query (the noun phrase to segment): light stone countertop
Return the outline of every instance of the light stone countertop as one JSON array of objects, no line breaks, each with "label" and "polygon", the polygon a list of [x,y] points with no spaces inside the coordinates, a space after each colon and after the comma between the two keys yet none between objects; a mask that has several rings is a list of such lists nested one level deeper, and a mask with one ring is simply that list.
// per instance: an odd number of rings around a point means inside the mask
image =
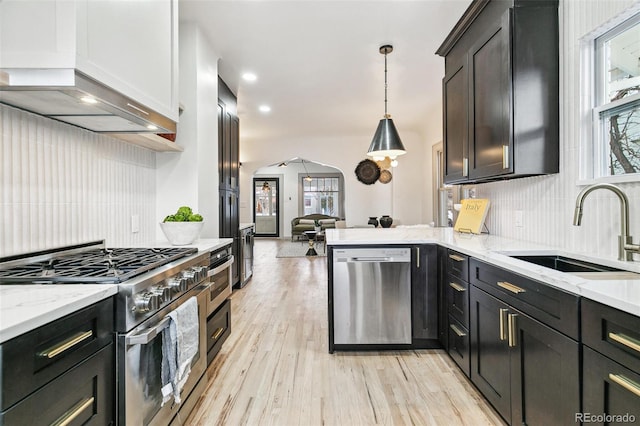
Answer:
[{"label": "light stone countertop", "polygon": [[[0,343],[4,342],[83,308],[118,293],[118,286],[113,284],[37,284],[33,285],[28,284],[24,285],[0,285]],[[221,238],[219,239],[199,239],[192,244],[180,247],[198,247],[198,253],[193,256],[221,248],[233,242],[232,238]],[[167,240],[142,244],[128,245],[128,247],[172,247]]]},{"label": "light stone countertop", "polygon": [[452,228],[434,228],[426,226],[420,226],[389,228],[334,229],[326,231],[327,245],[336,248],[346,245],[415,244],[436,244],[450,248],[478,259],[575,294],[585,297],[640,317],[640,275],[631,279],[590,279],[575,275],[554,270],[508,256],[515,255],[555,254],[600,264],[640,274],[640,261],[624,262],[611,258],[594,257],[584,253],[567,252],[557,248],[490,235],[473,235],[454,232]]},{"label": "light stone countertop", "polygon": [[70,314],[92,304],[116,294],[118,286],[111,284],[90,284],[56,285],[41,284],[37,285],[0,285],[0,343],[4,342],[55,320]]},{"label": "light stone countertop", "polygon": [[239,226],[239,230],[242,230],[250,227],[254,227],[256,225],[253,223],[240,223]]}]

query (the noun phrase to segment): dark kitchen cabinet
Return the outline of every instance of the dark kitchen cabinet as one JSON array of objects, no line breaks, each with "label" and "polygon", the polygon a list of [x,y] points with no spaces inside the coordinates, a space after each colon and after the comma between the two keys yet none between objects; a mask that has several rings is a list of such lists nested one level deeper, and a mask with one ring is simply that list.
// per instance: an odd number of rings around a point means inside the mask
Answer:
[{"label": "dark kitchen cabinet", "polygon": [[444,309],[446,313],[447,335],[447,351],[468,378],[470,373],[469,308],[468,274],[469,256],[447,249],[444,261],[445,271],[443,287],[444,295]]},{"label": "dark kitchen cabinet", "polygon": [[510,424],[544,425],[551,424],[574,424],[576,413],[580,412],[580,349],[577,341],[542,321],[551,315],[566,324],[564,329],[572,333],[578,330],[578,297],[552,288],[547,292],[540,291],[542,284],[490,265],[472,259],[470,263],[471,284],[470,295],[471,380],[506,421]]},{"label": "dark kitchen cabinet", "polygon": [[558,173],[559,167],[558,86],[559,56],[557,2],[525,0],[499,1],[475,0],[436,53],[445,57],[445,76],[443,80],[443,128],[446,183],[469,183],[553,173]]},{"label": "dark kitchen cabinet", "polygon": [[446,262],[448,251],[445,247],[438,246],[437,250],[438,284],[438,333],[441,345],[445,350],[448,346],[448,315],[446,305],[447,296],[446,291],[447,279]]},{"label": "dark kitchen cabinet", "polygon": [[233,238],[232,251],[236,260],[232,267],[232,285],[238,284],[240,280],[239,253],[240,248],[239,233],[239,122],[237,115],[237,98],[220,77],[218,83],[218,161],[219,183],[219,236],[223,238]]},{"label": "dark kitchen cabinet", "polygon": [[431,348],[436,347],[440,347],[438,340],[438,318],[437,301],[438,293],[437,270],[437,249],[435,245],[421,245],[412,247],[412,254],[414,258],[414,262],[412,262],[412,292],[411,296],[412,300],[412,338],[414,347]]},{"label": "dark kitchen cabinet", "polygon": [[444,182],[455,182],[468,179],[468,160],[469,156],[468,133],[468,100],[467,76],[468,70],[466,56],[452,66],[443,80],[443,126],[444,138],[447,142],[444,146]]},{"label": "dark kitchen cabinet", "polygon": [[640,318],[632,315],[587,299],[583,299],[582,310],[583,374],[583,412],[611,416],[610,421],[589,421],[596,424],[631,424],[630,416],[640,420]]},{"label": "dark kitchen cabinet", "polygon": [[114,418],[115,374],[113,331],[113,299],[109,298],[0,344],[0,425],[36,425],[67,424],[75,419],[75,424],[102,425],[112,424]]}]

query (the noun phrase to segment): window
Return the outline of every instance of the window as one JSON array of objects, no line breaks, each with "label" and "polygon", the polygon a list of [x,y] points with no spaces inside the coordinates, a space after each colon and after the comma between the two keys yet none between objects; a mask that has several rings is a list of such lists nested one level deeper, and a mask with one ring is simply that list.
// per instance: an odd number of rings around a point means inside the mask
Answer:
[{"label": "window", "polygon": [[594,88],[592,119],[593,161],[593,178],[640,173],[640,15],[639,13],[594,39]]},{"label": "window", "polygon": [[342,212],[342,179],[340,175],[322,174],[322,175],[300,176],[302,189],[302,214],[305,215],[317,213],[339,217],[343,217]]}]

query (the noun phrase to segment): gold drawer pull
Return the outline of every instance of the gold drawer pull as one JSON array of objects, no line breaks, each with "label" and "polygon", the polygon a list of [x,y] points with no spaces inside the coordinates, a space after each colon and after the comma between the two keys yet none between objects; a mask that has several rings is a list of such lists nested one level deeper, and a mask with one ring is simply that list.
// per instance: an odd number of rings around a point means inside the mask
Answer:
[{"label": "gold drawer pull", "polygon": [[449,285],[450,287],[459,292],[463,292],[466,291],[466,288],[465,288],[459,284],[454,282],[450,282]]},{"label": "gold drawer pull", "polygon": [[88,330],[90,331],[80,332],[70,337],[56,345],[38,354],[39,356],[51,359],[84,341],[85,340],[90,339],[93,335],[93,330]]},{"label": "gold drawer pull", "polygon": [[507,322],[507,318],[509,310],[504,308],[499,309],[499,338],[502,342],[503,341],[507,340],[508,336],[507,335],[507,328],[506,324]]},{"label": "gold drawer pull", "polygon": [[621,334],[610,332],[608,335],[609,338],[625,346],[638,352],[640,352],[640,342],[632,337]]},{"label": "gold drawer pull", "polygon": [[74,419],[78,417],[84,410],[93,405],[94,401],[94,397],[87,398],[89,399],[82,400],[75,405],[66,412],[59,418],[50,425],[53,426],[66,426],[72,423]]},{"label": "gold drawer pull", "polygon": [[463,337],[467,335],[466,333],[454,324],[450,324],[450,327],[458,337]]},{"label": "gold drawer pull", "polygon": [[215,333],[211,336],[211,339],[216,340],[217,340],[224,331],[226,329],[222,328],[218,328]]},{"label": "gold drawer pull", "polygon": [[517,344],[517,326],[516,322],[518,315],[516,314],[508,314],[508,347],[515,347]]},{"label": "gold drawer pull", "polygon": [[622,375],[614,374],[610,372],[608,376],[610,380],[611,380],[627,390],[631,392],[640,398],[640,385],[633,381]]},{"label": "gold drawer pull", "polygon": [[458,255],[452,254],[448,256],[450,257],[449,258],[455,261],[460,262],[464,261],[466,259],[463,257]]},{"label": "gold drawer pull", "polygon": [[507,290],[513,293],[517,294],[526,292],[526,290],[522,288],[508,282],[502,281],[497,282],[498,286]]}]

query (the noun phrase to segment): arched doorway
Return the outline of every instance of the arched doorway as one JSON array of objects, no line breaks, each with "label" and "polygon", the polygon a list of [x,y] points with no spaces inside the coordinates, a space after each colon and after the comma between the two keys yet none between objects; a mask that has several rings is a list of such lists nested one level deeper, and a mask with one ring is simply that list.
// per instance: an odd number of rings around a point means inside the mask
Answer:
[{"label": "arched doorway", "polygon": [[331,216],[344,217],[344,177],[341,171],[334,167],[298,157],[257,169],[253,176],[253,220],[256,225],[256,235],[286,238],[291,236],[291,219],[313,213],[321,213]]}]

